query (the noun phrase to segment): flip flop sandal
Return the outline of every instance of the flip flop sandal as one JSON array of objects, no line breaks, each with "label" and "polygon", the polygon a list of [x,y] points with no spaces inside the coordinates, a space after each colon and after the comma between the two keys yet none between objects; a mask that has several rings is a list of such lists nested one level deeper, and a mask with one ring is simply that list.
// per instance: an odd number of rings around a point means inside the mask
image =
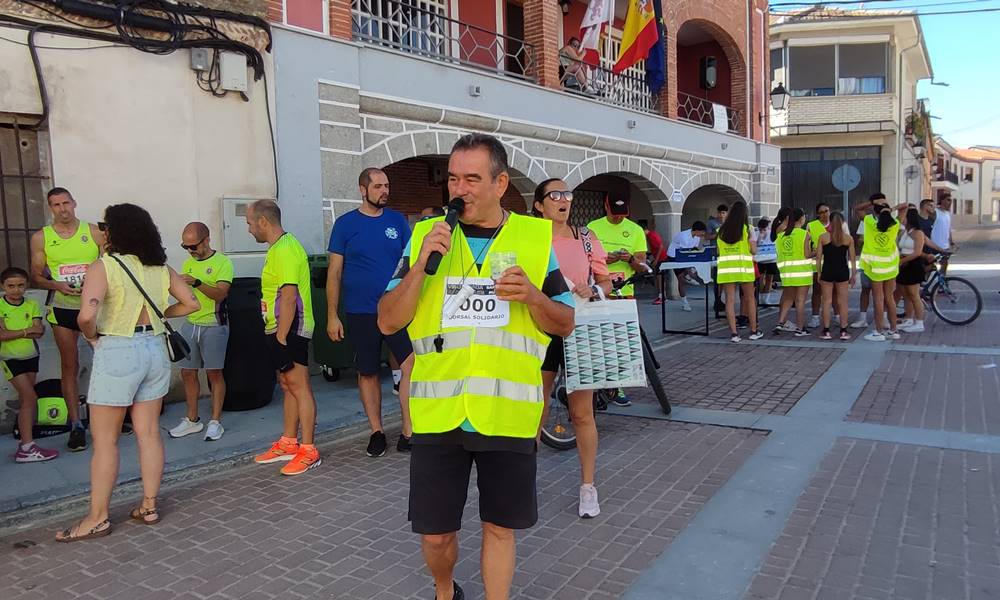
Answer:
[{"label": "flip flop sandal", "polygon": [[[141,506],[139,506],[132,509],[129,514],[130,518],[143,524],[150,525],[157,524],[161,519],[157,507],[149,508],[148,509]],[[154,517],[152,520],[148,519],[150,516]]]},{"label": "flip flop sandal", "polygon": [[109,520],[107,519],[99,523],[87,533],[82,535],[73,535],[73,529],[79,529],[79,522],[76,526],[68,528],[62,531],[62,537],[56,538],[55,542],[64,543],[68,543],[93,539],[104,537],[111,534],[112,530],[112,526]]}]

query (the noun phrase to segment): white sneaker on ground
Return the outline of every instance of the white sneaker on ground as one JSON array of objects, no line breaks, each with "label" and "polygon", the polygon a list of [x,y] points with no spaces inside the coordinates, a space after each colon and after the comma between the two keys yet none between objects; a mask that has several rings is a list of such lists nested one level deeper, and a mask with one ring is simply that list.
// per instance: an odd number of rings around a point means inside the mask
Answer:
[{"label": "white sneaker on ground", "polygon": [[873,331],[868,334],[864,336],[864,339],[875,342],[882,342],[886,341],[886,337],[881,332]]},{"label": "white sneaker on ground", "polygon": [[798,331],[798,327],[790,321],[785,321],[781,326],[784,331],[789,332],[794,332]]},{"label": "white sneaker on ground", "polygon": [[208,424],[205,436],[205,441],[218,441],[223,435],[225,431],[220,421],[210,420]]},{"label": "white sneaker on ground", "polygon": [[816,328],[820,326],[820,319],[819,315],[812,315],[809,321],[808,326],[808,327],[812,328]]},{"label": "white sneaker on ground", "polygon": [[681,307],[682,311],[686,312],[690,312],[693,310],[689,302],[685,301],[681,303]]},{"label": "white sneaker on ground", "polygon": [[915,320],[907,318],[909,319],[904,319],[898,322],[897,325],[898,329],[904,330],[908,327],[912,326]]},{"label": "white sneaker on ground", "polygon": [[917,333],[924,332],[925,329],[923,321],[915,321],[908,325],[899,325],[899,329],[904,332],[911,333]]},{"label": "white sneaker on ground", "polygon": [[594,518],[600,514],[600,509],[598,499],[598,493],[595,486],[591,484],[584,484],[580,486],[579,499],[579,514],[580,518]]},{"label": "white sneaker on ground", "polygon": [[862,329],[866,329],[868,325],[866,318],[859,318],[859,319],[849,324],[849,328]]},{"label": "white sneaker on ground", "polygon": [[898,330],[891,330],[886,333],[885,336],[888,339],[896,340],[900,340],[901,336]]},{"label": "white sneaker on ground", "polygon": [[200,421],[190,421],[187,417],[183,417],[177,426],[167,432],[173,438],[178,438],[200,432],[204,429],[204,424]]}]

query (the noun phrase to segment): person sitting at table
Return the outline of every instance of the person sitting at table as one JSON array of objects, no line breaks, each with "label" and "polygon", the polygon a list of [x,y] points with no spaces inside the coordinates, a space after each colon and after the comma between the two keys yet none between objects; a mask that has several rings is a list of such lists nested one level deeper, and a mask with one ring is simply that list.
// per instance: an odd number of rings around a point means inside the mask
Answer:
[{"label": "person sitting at table", "polygon": [[[676,250],[691,250],[699,247],[707,232],[707,226],[701,221],[697,221],[692,224],[691,228],[681,231],[674,235],[666,251],[667,261],[676,261]],[[678,293],[683,311],[688,312],[693,311],[686,297],[686,285],[685,275],[691,271],[691,267],[673,268],[678,284]]]}]

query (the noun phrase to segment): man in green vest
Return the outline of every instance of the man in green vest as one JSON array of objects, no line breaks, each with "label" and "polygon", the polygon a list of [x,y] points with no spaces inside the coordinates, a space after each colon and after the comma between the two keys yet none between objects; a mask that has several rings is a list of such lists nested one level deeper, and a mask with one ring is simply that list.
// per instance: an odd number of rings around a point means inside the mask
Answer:
[{"label": "man in green vest", "polygon": [[[407,327],[415,354],[409,403],[413,428],[408,517],[415,532],[422,535],[423,554],[436,585],[436,600],[462,600],[465,594],[452,577],[458,554],[457,532],[461,527],[472,465],[476,464],[482,534],[482,576],[487,598],[508,598],[515,567],[515,530],[530,528],[537,522],[536,473],[536,439],[543,407],[541,369],[550,335],[567,336],[574,327],[573,301],[552,249],[551,222],[506,212],[500,203],[509,183],[506,149],[495,137],[472,133],[457,140],[448,161],[450,197],[464,200],[464,209],[454,230],[440,217],[419,222],[378,307],[378,325],[383,334],[390,335]],[[433,251],[444,255],[435,273],[424,273]]]},{"label": "man in green vest", "polygon": [[81,451],[87,448],[86,433],[79,414],[79,391],[78,387],[79,365],[78,340],[80,330],[77,322],[80,306],[80,297],[87,267],[99,257],[104,244],[104,237],[97,225],[81,221],[75,215],[76,201],[67,189],[58,186],[47,193],[47,200],[53,222],[33,234],[30,241],[32,286],[49,291],[51,308],[48,318],[60,356],[62,393],[67,405],[68,417],[72,424],[67,446],[70,451]]},{"label": "man in green vest", "polygon": [[[830,225],[830,208],[828,204],[821,202],[816,205],[815,213],[816,218],[808,222],[806,226],[811,242],[814,255],[818,251],[820,239],[824,233],[828,233]],[[811,308],[811,317],[808,326],[813,328],[820,326],[820,310],[822,302],[822,295],[818,275],[814,268],[812,289]]]}]

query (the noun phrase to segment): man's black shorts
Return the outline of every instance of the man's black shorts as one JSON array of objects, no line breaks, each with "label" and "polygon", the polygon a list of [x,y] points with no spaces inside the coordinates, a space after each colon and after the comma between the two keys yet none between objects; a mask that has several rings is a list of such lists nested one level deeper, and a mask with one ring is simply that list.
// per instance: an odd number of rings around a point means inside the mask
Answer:
[{"label": "man's black shorts", "polygon": [[276,334],[267,334],[266,339],[269,359],[274,369],[280,371],[289,369],[292,362],[308,367],[308,349],[309,339],[290,332],[286,340],[286,345],[282,345],[277,341]]},{"label": "man's black shorts", "polygon": [[411,342],[405,328],[390,336],[385,336],[379,329],[377,323],[377,314],[345,313],[345,332],[355,346],[355,366],[360,375],[375,375],[379,373],[381,360],[382,340],[386,341],[392,354],[399,363],[405,361],[413,351]]},{"label": "man's black shorts", "polygon": [[50,321],[54,320],[55,325],[75,331],[80,331],[80,330],[77,320],[80,310],[55,307],[52,307],[52,318]]},{"label": "man's black shorts", "polygon": [[427,535],[439,535],[460,530],[472,466],[476,465],[480,520],[509,529],[527,529],[537,523],[536,454],[501,451],[471,452],[459,444],[413,444],[410,459],[410,486],[408,518],[415,533]]},{"label": "man's black shorts", "polygon": [[564,338],[557,336],[551,336],[551,340],[547,348],[546,354],[541,367],[542,371],[557,373],[561,370],[564,364]]},{"label": "man's black shorts", "polygon": [[39,369],[39,356],[26,359],[7,359],[3,361],[9,374],[7,375],[11,380],[20,375],[27,373],[37,373]]}]

